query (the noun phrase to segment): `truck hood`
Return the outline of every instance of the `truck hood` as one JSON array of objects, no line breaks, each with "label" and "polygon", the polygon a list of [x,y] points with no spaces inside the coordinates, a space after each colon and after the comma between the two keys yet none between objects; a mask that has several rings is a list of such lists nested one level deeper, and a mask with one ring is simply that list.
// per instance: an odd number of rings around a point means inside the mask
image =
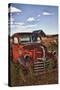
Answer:
[{"label": "truck hood", "polygon": [[39,58],[44,58],[46,56],[47,48],[43,45],[39,43],[28,43],[23,46],[24,50],[28,50],[27,51],[32,53],[33,55],[32,54],[33,58],[36,58],[34,59]]},{"label": "truck hood", "polygon": [[27,43],[23,45],[23,48],[26,49],[30,50],[35,48],[39,48],[38,49],[42,47],[46,48],[45,49],[47,48],[43,45],[39,43]]}]

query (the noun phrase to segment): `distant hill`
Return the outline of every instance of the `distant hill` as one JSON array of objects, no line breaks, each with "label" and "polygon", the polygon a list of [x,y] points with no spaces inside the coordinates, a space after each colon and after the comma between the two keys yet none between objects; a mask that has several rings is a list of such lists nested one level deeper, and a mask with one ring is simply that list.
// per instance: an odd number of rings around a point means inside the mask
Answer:
[{"label": "distant hill", "polygon": [[58,37],[58,34],[53,34],[55,35],[45,35],[48,37]]}]

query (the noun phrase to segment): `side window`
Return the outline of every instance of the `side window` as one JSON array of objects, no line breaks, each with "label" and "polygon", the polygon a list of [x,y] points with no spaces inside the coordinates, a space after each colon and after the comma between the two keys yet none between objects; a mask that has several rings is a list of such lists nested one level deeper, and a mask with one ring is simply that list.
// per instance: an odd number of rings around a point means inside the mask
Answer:
[{"label": "side window", "polygon": [[36,42],[41,43],[41,36],[40,38],[37,34],[33,34],[32,37],[33,42]]},{"label": "side window", "polygon": [[32,36],[32,41],[35,42],[37,41],[37,36],[38,35],[34,34]]}]

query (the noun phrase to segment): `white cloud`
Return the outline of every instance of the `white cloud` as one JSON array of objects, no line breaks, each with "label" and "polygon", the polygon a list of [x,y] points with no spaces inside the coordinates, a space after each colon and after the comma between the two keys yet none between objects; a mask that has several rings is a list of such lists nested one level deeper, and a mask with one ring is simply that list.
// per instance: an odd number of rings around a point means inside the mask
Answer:
[{"label": "white cloud", "polygon": [[28,28],[31,28],[36,26],[36,24],[32,25],[27,25],[24,27]]},{"label": "white cloud", "polygon": [[54,15],[51,13],[47,12],[43,12],[42,15],[48,15],[46,16],[50,15]]},{"label": "white cloud", "polygon": [[40,14],[36,16],[38,17],[42,16],[40,15]]},{"label": "white cloud", "polygon": [[11,21],[12,21],[13,23],[14,19],[12,16],[10,20]]},{"label": "white cloud", "polygon": [[37,19],[37,21],[40,21],[40,19]]},{"label": "white cloud", "polygon": [[29,27],[28,29],[27,26],[17,25],[13,25],[15,24],[11,25],[11,34],[9,35],[13,35],[15,33],[27,32],[31,32],[32,31]]},{"label": "white cloud", "polygon": [[21,26],[25,24],[26,23],[20,22],[14,22],[15,25],[21,25]]},{"label": "white cloud", "polygon": [[30,17],[26,20],[30,22],[34,21],[36,20],[32,17]]},{"label": "white cloud", "polygon": [[16,12],[21,12],[23,11],[15,7],[11,6],[9,9],[9,12],[13,13]]},{"label": "white cloud", "polygon": [[28,24],[30,25],[23,25],[26,23],[22,22],[16,23],[18,22],[14,23],[10,25],[11,31],[11,35],[15,34],[13,33],[24,32],[32,32],[32,31],[36,26],[36,24],[32,25]]}]

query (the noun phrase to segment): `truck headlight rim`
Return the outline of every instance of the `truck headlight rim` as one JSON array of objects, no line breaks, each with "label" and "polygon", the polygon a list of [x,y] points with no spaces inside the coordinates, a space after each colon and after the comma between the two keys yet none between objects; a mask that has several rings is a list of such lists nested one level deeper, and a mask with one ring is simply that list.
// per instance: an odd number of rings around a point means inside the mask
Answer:
[{"label": "truck headlight rim", "polygon": [[25,54],[24,57],[25,60],[29,60],[27,59],[28,57],[30,61],[30,57],[31,58],[29,54]]}]

